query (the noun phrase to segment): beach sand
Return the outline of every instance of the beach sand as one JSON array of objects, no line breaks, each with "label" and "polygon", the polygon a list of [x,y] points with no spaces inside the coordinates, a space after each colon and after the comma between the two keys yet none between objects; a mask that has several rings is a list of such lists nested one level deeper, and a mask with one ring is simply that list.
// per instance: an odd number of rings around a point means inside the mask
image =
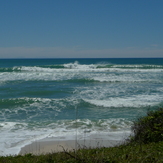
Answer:
[{"label": "beach sand", "polygon": [[21,148],[21,150],[19,153],[20,155],[24,155],[30,153],[35,154],[33,155],[45,154],[50,153],[61,152],[65,150],[68,151],[72,150],[76,150],[80,148],[88,148],[105,147],[111,147],[119,144],[122,143],[122,142],[114,140],[109,140],[93,139],[77,140],[64,140],[53,138],[47,138],[45,139],[41,139],[43,140],[36,141],[30,144],[25,146],[26,147]]}]

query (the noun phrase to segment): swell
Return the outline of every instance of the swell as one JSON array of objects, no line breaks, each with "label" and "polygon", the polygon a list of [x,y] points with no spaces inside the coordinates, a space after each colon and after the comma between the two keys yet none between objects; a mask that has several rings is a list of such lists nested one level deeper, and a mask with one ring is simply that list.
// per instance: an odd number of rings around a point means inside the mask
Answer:
[{"label": "swell", "polygon": [[1,108],[14,108],[16,106],[23,106],[24,104],[28,104],[29,105],[33,103],[35,100],[36,102],[36,99],[24,98],[11,98],[9,99],[0,99],[0,104]]},{"label": "swell", "polygon": [[42,65],[44,66],[40,66],[38,67],[44,68],[57,69],[61,69],[65,68],[64,65]]},{"label": "swell", "polygon": [[1,66],[0,71],[1,72],[21,72],[21,67],[12,67],[2,68]]},{"label": "swell", "polygon": [[64,64],[52,65],[30,66],[6,67],[2,67],[0,68],[0,72],[15,72],[32,71],[48,71],[46,72],[53,70],[60,70],[58,69],[64,70],[71,69],[69,70],[75,69],[89,71],[89,70],[92,71],[92,70],[97,71],[95,70],[99,71],[101,68],[101,71],[112,70],[114,71],[116,69],[134,70],[149,70],[149,71],[153,69],[154,70],[163,70],[163,66],[161,65],[125,65],[107,64],[96,64],[84,65],[74,62],[76,63],[68,64]]},{"label": "swell", "polygon": [[144,65],[146,64],[142,65],[116,65],[112,64],[114,65],[100,65],[96,67],[99,68],[113,68],[128,69],[150,69],[148,70],[153,69],[163,69],[163,66],[161,65]]},{"label": "swell", "polygon": [[[45,74],[39,73],[41,74],[29,74],[29,75],[24,73],[20,76],[16,74],[10,74],[9,73],[10,77],[6,76],[0,81],[1,85],[12,85],[14,81],[14,84],[20,84],[22,85],[23,83],[27,84],[27,82],[33,83],[35,85],[36,83],[40,84],[41,81],[42,85],[51,84],[68,84],[96,84],[105,83],[112,84],[117,83],[121,84],[126,83],[148,83],[158,84],[162,84],[163,82],[161,79],[157,78],[149,79],[138,77],[125,78],[124,76],[120,77],[117,75],[113,77],[99,76],[95,76],[95,77],[90,74],[90,78],[85,78],[81,76],[81,78],[79,77],[65,77],[64,74],[59,76],[59,74],[57,77],[57,73],[55,76],[50,76],[48,73],[47,75]],[[5,89],[8,90],[10,89],[8,88],[4,88],[6,87],[2,88],[5,92]],[[51,91],[50,91],[46,93],[51,93]]]},{"label": "swell", "polygon": [[[137,79],[133,80],[135,79],[131,80],[122,80],[118,79],[120,80],[116,79],[114,80],[108,79],[104,79],[100,78],[102,79],[98,78],[100,79],[72,79],[60,81],[56,81],[59,82],[63,82],[72,83],[76,83],[77,85],[77,83],[81,84],[79,83],[84,84],[95,84],[106,83],[110,84],[115,83],[120,83],[118,84],[123,83],[127,83],[125,84],[130,83],[136,83],[134,84],[139,83],[149,83],[149,79],[148,81],[144,79],[145,80],[135,80]],[[150,83],[154,83],[157,84],[155,83],[159,84],[163,83],[162,81],[156,80],[151,80]]]}]

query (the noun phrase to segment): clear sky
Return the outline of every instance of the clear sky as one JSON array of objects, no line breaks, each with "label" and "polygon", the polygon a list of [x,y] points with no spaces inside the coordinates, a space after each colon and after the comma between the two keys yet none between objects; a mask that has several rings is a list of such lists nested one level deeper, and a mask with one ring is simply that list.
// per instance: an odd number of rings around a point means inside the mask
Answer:
[{"label": "clear sky", "polygon": [[92,58],[99,58],[104,57],[108,58],[125,57],[163,57],[163,0],[0,0],[0,58],[61,58],[76,58],[78,57],[83,58],[87,57]]}]

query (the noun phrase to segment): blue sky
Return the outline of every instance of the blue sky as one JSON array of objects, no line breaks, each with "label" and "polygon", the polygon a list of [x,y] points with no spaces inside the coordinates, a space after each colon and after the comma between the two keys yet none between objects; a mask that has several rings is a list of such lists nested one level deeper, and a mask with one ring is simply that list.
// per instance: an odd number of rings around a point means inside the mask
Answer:
[{"label": "blue sky", "polygon": [[83,58],[88,57],[93,58],[104,57],[108,58],[139,57],[163,57],[163,0],[91,0],[23,0],[0,0],[0,18],[1,22],[0,27],[0,58],[63,58],[76,58],[78,57]]}]

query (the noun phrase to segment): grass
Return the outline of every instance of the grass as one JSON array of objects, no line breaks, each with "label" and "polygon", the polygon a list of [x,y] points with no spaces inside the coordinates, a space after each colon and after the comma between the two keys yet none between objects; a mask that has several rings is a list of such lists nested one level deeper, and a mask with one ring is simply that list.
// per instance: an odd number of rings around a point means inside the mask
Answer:
[{"label": "grass", "polygon": [[139,144],[130,144],[107,148],[86,149],[81,149],[76,152],[68,152],[66,151],[58,153],[53,153],[44,155],[40,155],[38,156],[30,154],[26,154],[25,156],[14,156],[0,157],[0,162],[3,163],[120,163],[153,163],[162,163],[163,161],[163,141],[156,143],[150,143],[141,145]]},{"label": "grass", "polygon": [[163,163],[163,109],[157,109],[159,110],[147,112],[147,116],[139,118],[134,124],[132,127],[133,133],[134,134],[125,144],[114,147],[106,148],[84,149],[80,149],[76,151],[67,151],[63,150],[63,152],[54,153],[50,153],[45,155],[40,155],[38,156],[30,154],[13,156],[0,157],[0,163]]}]

